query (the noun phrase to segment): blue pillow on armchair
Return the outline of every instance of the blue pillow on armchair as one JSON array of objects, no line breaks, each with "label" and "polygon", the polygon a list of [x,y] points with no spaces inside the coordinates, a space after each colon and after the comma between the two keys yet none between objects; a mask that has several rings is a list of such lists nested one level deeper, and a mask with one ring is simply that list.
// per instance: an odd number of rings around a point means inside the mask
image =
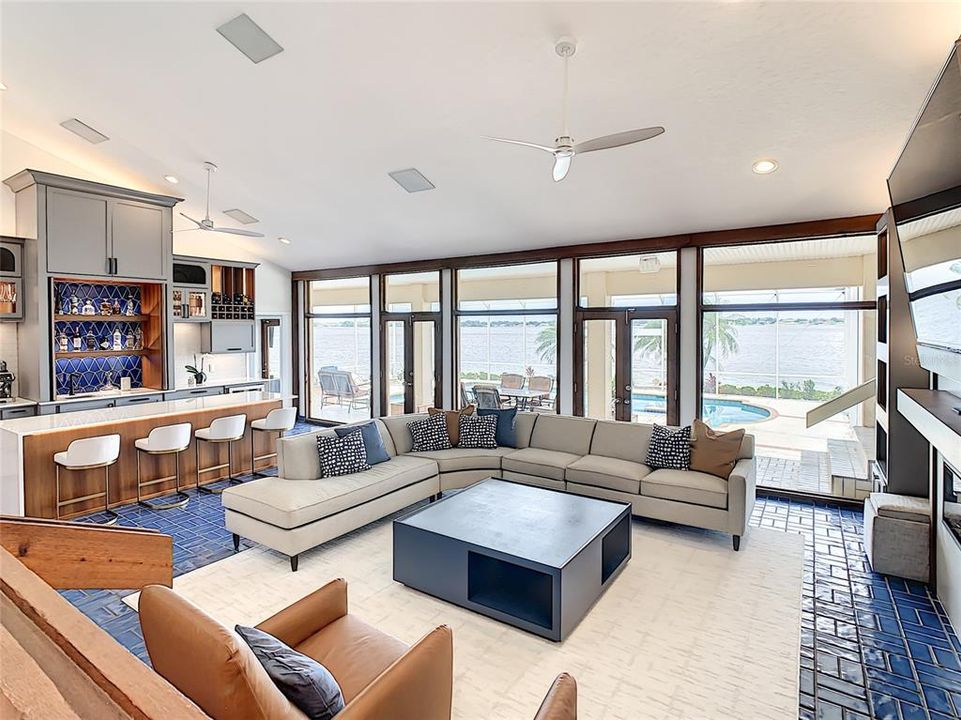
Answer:
[{"label": "blue pillow on armchair", "polygon": [[333,428],[338,437],[343,437],[360,429],[367,456],[367,462],[370,466],[391,460],[380,433],[374,421],[372,420],[359,425],[352,425],[340,426]]},{"label": "blue pillow on armchair", "polygon": [[515,424],[517,409],[516,407],[502,409],[489,409],[479,408],[476,412],[478,416],[497,415],[497,424],[495,437],[497,446],[517,448],[517,440]]}]

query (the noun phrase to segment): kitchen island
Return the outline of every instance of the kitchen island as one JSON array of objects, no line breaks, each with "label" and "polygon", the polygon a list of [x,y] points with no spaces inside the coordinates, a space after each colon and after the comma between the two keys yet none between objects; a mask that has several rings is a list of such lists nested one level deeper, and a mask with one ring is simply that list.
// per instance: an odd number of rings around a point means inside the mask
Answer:
[{"label": "kitchen island", "polygon": [[[250,421],[264,416],[291,398],[278,394],[262,392],[247,392],[48,415],[0,421],[0,510],[3,514],[56,518],[56,492],[54,454],[65,450],[72,440],[116,433],[122,437],[119,461],[110,467],[110,507],[137,502],[137,454],[134,444],[137,439],[144,438],[156,427],[189,422],[195,430],[209,426],[215,418],[242,413],[247,414],[247,428],[243,439],[233,444],[233,473],[241,474],[250,472],[251,452]],[[145,499],[170,494],[175,488],[175,456],[141,454],[141,482],[162,479],[142,495]],[[61,472],[62,500],[68,500],[102,492],[104,472],[99,470]],[[179,457],[182,487],[194,487],[196,480],[195,439]],[[200,443],[200,462],[204,468],[228,463],[226,444]],[[276,452],[276,433],[253,433],[257,457]],[[70,504],[68,517],[103,508],[102,498]],[[224,469],[203,473],[203,484],[226,478],[228,471]],[[257,470],[272,465],[272,459],[258,461]]]}]

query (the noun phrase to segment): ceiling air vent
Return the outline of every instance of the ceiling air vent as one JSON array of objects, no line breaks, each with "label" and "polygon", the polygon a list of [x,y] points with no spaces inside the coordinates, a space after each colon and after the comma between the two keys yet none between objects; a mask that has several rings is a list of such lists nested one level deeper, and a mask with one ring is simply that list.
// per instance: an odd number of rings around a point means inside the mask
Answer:
[{"label": "ceiling air vent", "polygon": [[109,137],[98,131],[76,118],[72,118],[61,123],[61,126],[93,144],[98,144],[103,142],[109,140]]},{"label": "ceiling air vent", "polygon": [[284,48],[255,23],[247,14],[242,14],[217,28],[217,32],[220,34],[255,64],[282,52]]},{"label": "ceiling air vent", "polygon": [[404,189],[409,193],[417,192],[434,189],[435,187],[428,179],[415,168],[410,168],[403,170],[388,172],[389,176],[399,184]]},{"label": "ceiling air vent", "polygon": [[227,209],[223,211],[224,214],[243,224],[254,224],[260,221],[256,218],[240,209]]}]

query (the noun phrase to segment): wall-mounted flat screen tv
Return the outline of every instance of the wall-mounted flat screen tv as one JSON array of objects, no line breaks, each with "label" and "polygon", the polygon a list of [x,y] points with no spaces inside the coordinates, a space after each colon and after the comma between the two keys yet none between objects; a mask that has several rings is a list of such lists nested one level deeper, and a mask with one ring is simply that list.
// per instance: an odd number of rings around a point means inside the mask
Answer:
[{"label": "wall-mounted flat screen tv", "polygon": [[920,363],[928,370],[961,382],[961,51],[961,41],[958,41],[929,95],[888,182],[905,271],[905,280],[910,299]]}]

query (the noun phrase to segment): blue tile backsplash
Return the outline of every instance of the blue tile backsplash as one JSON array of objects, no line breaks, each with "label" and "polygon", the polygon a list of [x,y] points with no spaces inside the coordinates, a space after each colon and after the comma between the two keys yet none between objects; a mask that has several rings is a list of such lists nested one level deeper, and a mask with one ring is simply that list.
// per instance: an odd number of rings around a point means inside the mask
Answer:
[{"label": "blue tile backsplash", "polygon": [[[101,302],[106,301],[112,305],[112,313],[119,308],[119,315],[128,314],[128,302],[132,303],[129,314],[139,315],[142,311],[140,286],[75,282],[54,282],[54,301],[56,314],[71,316],[69,320],[56,320],[53,339],[54,351],[59,353],[55,366],[56,394],[61,395],[69,393],[70,375],[74,375],[74,392],[92,392],[102,389],[109,377],[114,385],[119,385],[120,377],[129,377],[133,388],[143,387],[142,358],[136,354],[101,357],[65,357],[59,350],[60,334],[68,334],[68,353],[73,351],[73,337],[79,334],[81,338],[80,351],[88,351],[88,333],[92,334],[97,350],[113,350],[113,332],[120,330],[123,350],[141,349],[136,345],[143,340],[139,333],[140,322],[114,317],[107,318],[100,314]],[[79,312],[88,302],[94,307],[95,315],[71,314],[74,296]]]}]

